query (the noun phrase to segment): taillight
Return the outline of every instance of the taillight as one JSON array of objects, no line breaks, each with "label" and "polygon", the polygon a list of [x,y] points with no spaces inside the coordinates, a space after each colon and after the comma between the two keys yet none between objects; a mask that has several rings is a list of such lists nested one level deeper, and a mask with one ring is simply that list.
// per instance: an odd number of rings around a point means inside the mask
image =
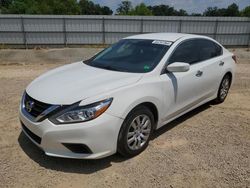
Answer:
[{"label": "taillight", "polygon": [[236,55],[233,55],[232,58],[235,62],[236,64],[237,62],[237,60]]}]

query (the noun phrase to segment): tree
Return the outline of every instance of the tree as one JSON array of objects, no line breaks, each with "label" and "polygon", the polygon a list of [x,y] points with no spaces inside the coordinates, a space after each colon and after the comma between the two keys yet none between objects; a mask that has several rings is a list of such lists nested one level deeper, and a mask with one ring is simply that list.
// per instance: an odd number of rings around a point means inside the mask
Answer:
[{"label": "tree", "polygon": [[[113,12],[109,7],[96,4],[91,0],[0,0],[0,14],[56,14],[75,15],[79,14],[88,15],[111,15]],[[119,5],[116,10],[116,14],[121,15],[143,15],[166,16],[188,16],[188,13],[183,9],[176,10],[175,8],[168,5],[163,4],[151,6],[147,6],[143,3],[139,4],[133,8],[131,1],[127,0],[123,0]],[[191,16],[243,16],[250,17],[250,6],[246,7],[240,12],[238,5],[233,3],[226,8],[208,7],[202,14],[192,13]]]},{"label": "tree", "polygon": [[80,0],[79,3],[80,10],[80,14],[86,15],[90,15],[95,13],[94,7],[94,3],[92,1],[84,0]]},{"label": "tree", "polygon": [[175,15],[175,11],[176,11],[174,8],[167,5],[157,5],[153,6],[149,6],[148,8],[153,12],[151,13],[155,16],[171,16]]},{"label": "tree", "polygon": [[241,12],[241,16],[248,17],[250,17],[250,6],[248,6],[244,8]]},{"label": "tree", "polygon": [[12,0],[0,0],[0,13],[5,12],[8,8],[9,6],[12,2]]},{"label": "tree", "polygon": [[218,13],[218,8],[216,7],[209,7],[204,11],[203,15],[206,16],[219,16],[217,15]]},{"label": "tree", "polygon": [[234,3],[232,4],[227,7],[225,16],[239,16],[240,15],[239,8],[237,4]]},{"label": "tree", "polygon": [[169,7],[171,6],[160,4],[162,5],[148,6],[148,8],[153,12],[151,13],[155,16],[187,16],[188,14],[185,10],[181,9],[179,10],[175,10],[174,7]]},{"label": "tree", "polygon": [[219,9],[216,7],[208,7],[203,14],[205,16],[239,16],[240,14],[238,5],[237,5],[234,3],[230,5],[226,8],[223,8]]},{"label": "tree", "polygon": [[178,12],[177,10],[175,14],[177,15],[175,16],[188,16],[188,14],[185,10],[181,9],[180,8]]},{"label": "tree", "polygon": [[106,6],[102,7],[98,4],[94,4],[92,1],[86,0],[80,0],[79,3],[80,10],[80,14],[87,15],[111,15],[113,12],[110,8]]},{"label": "tree", "polygon": [[149,15],[153,15],[151,10],[143,3],[142,3],[138,5],[133,9],[129,12],[129,15],[140,15],[144,16]]},{"label": "tree", "polygon": [[112,15],[113,13],[113,12],[109,7],[105,6],[103,7],[102,8],[102,15]]},{"label": "tree", "polygon": [[63,2],[59,0],[13,0],[8,6],[8,8],[2,13],[15,14],[70,14],[79,14],[79,9],[78,4],[76,0],[64,0]]},{"label": "tree", "polygon": [[51,7],[53,14],[64,14],[71,15],[78,14],[80,13],[80,9],[78,5],[77,0],[63,0],[65,1],[57,0],[39,0],[42,1],[46,2],[49,4],[50,1],[51,3]]},{"label": "tree", "polygon": [[133,9],[132,4],[130,1],[122,1],[121,4],[119,4],[117,9],[116,10],[117,14],[120,15],[128,15],[131,10]]},{"label": "tree", "polygon": [[98,4],[94,4],[92,1],[84,0],[80,0],[79,4],[77,0],[24,0],[1,0],[0,9],[0,13],[17,14],[59,14],[72,15],[83,14],[104,15],[109,15],[113,13],[113,12],[109,7],[105,6],[103,7]]},{"label": "tree", "polygon": [[35,14],[37,9],[37,2],[34,0],[15,0],[14,2],[13,0],[11,4],[9,4],[8,9],[7,9],[2,13],[15,14]]},{"label": "tree", "polygon": [[8,7],[12,2],[12,0],[0,0],[0,12],[1,14],[1,10],[5,9],[9,8]]},{"label": "tree", "polygon": [[202,14],[198,13],[193,13],[189,16],[202,16]]}]

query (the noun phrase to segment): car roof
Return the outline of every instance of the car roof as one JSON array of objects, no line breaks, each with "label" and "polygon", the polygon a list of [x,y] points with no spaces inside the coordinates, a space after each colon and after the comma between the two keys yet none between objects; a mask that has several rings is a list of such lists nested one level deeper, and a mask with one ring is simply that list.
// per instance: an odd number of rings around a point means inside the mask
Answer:
[{"label": "car roof", "polygon": [[195,35],[191,34],[179,33],[150,33],[146,34],[143,34],[135,35],[124,38],[125,39],[142,39],[159,40],[164,40],[172,42],[174,42],[179,39],[183,37],[202,37],[206,38],[203,36]]}]

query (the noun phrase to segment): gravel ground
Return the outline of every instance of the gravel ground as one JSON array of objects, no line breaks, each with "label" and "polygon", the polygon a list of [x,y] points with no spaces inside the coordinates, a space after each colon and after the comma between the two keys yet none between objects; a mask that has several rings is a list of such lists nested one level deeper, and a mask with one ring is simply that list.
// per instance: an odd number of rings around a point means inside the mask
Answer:
[{"label": "gravel ground", "polygon": [[108,158],[97,160],[76,160],[47,157],[21,133],[18,117],[18,107],[22,93],[29,82],[39,75],[48,70],[63,64],[89,57],[101,49],[88,48],[84,49],[53,49],[31,50],[0,50],[0,159],[0,187],[128,187],[250,187],[250,52],[246,49],[231,49],[238,56],[239,60],[235,82],[225,102],[219,105],[206,104],[176,120],[170,123],[154,133],[154,136],[145,152],[133,158],[126,160],[117,154]]}]

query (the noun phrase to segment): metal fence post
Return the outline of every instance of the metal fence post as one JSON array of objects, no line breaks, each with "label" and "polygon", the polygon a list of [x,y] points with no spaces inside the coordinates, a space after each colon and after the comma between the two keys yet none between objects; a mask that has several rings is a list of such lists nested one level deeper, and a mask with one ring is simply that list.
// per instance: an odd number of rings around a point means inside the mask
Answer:
[{"label": "metal fence post", "polygon": [[23,35],[23,45],[24,43],[26,50],[28,48],[26,34],[24,23],[23,17],[21,15],[20,19],[21,17],[21,28]]},{"label": "metal fence post", "polygon": [[143,25],[144,21],[143,23],[143,18],[141,18],[140,27],[141,25],[140,29],[140,33],[143,33]]},{"label": "metal fence post", "polygon": [[216,41],[217,36],[217,32],[218,24],[218,19],[216,19],[214,29],[213,37]]},{"label": "metal fence post", "polygon": [[102,21],[102,43],[105,44],[106,43],[105,36],[105,19],[103,16]]},{"label": "metal fence post", "polygon": [[66,19],[67,18],[63,17],[63,27],[64,41],[64,45],[66,48],[67,44],[67,37],[66,24]]},{"label": "metal fence post", "polygon": [[[248,27],[248,42],[247,47],[250,48],[250,27]],[[250,26],[250,23],[249,24]]]},{"label": "metal fence post", "polygon": [[181,33],[182,29],[182,20],[179,20],[179,22],[178,33]]},{"label": "metal fence post", "polygon": [[249,49],[250,47],[250,32],[248,35],[248,44],[247,45]]}]

